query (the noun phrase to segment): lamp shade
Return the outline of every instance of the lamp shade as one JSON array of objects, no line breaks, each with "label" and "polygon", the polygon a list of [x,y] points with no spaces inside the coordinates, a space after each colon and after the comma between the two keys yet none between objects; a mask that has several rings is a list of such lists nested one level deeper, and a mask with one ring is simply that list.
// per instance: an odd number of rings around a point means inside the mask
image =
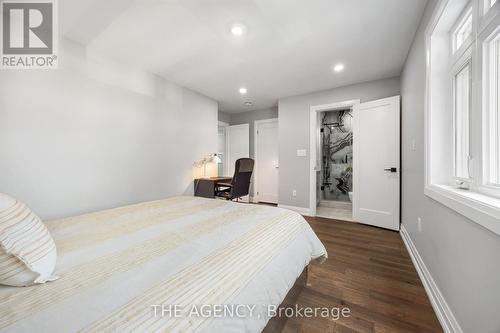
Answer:
[{"label": "lamp shade", "polygon": [[213,162],[217,164],[223,163],[222,162],[222,161],[220,157],[216,154],[215,154],[213,158]]},{"label": "lamp shade", "polygon": [[193,165],[193,169],[192,171],[193,175],[193,179],[196,179],[203,178],[205,174],[204,166],[202,165],[195,165],[197,164]]}]

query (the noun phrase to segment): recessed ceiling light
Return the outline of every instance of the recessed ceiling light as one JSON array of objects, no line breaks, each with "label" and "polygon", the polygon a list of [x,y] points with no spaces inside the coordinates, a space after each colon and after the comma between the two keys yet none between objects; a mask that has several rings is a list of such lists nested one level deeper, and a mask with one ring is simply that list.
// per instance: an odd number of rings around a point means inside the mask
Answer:
[{"label": "recessed ceiling light", "polygon": [[336,72],[340,72],[344,70],[345,66],[342,64],[338,64],[334,66],[334,71]]},{"label": "recessed ceiling light", "polygon": [[241,36],[246,32],[246,28],[243,24],[237,23],[236,23],[232,25],[231,29],[231,33],[235,36]]},{"label": "recessed ceiling light", "polygon": [[239,89],[239,93],[243,95],[247,94],[247,89],[243,87],[242,87],[240,88]]}]

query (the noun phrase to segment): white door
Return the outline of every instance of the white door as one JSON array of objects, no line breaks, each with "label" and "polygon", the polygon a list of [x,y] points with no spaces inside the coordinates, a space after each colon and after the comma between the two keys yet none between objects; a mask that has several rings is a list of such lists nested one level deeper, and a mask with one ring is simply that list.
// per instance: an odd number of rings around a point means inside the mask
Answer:
[{"label": "white door", "polygon": [[278,123],[278,119],[271,119],[269,120],[255,122],[255,156],[256,164],[254,177],[255,183],[255,194],[258,202],[278,203],[278,189],[279,167]]},{"label": "white door", "polygon": [[240,125],[227,126],[225,129],[226,131],[226,165],[225,172],[224,176],[232,177],[234,174],[234,169],[236,160],[240,158],[249,158],[249,124],[242,124]]},{"label": "white door", "polygon": [[[249,158],[249,124],[242,124],[240,125],[226,126],[226,161],[225,176],[231,177],[234,175],[235,165],[236,160],[240,158]],[[242,201],[247,202],[249,201],[249,195],[241,198]]]},{"label": "white door", "polygon": [[353,139],[354,143],[353,176],[353,219],[358,222],[399,231],[400,223],[400,98],[397,96],[380,100],[354,105],[354,124]]},{"label": "white door", "polygon": [[218,164],[217,169],[217,175],[219,176],[223,176],[226,165],[226,127],[229,125],[223,125],[219,124],[218,129],[218,145],[217,154],[220,159],[221,159],[221,163]]}]

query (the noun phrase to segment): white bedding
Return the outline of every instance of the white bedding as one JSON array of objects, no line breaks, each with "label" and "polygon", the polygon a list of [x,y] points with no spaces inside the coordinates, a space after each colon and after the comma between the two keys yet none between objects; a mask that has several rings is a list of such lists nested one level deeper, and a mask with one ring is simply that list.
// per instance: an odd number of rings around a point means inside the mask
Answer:
[{"label": "white bedding", "polygon": [[[143,331],[193,332],[260,332],[269,320],[263,311],[268,304],[279,305],[306,265],[313,259],[326,257],[326,250],[305,220],[298,214],[278,208],[191,197],[175,197],[164,200],[129,206],[46,223],[58,247],[58,261],[55,273],[61,278],[51,283],[23,288],[0,286],[0,330],[8,332]],[[167,309],[169,305],[177,305],[188,311],[205,304],[237,304],[255,306],[254,315],[242,318],[227,316],[220,318],[190,317],[184,312],[178,317],[158,315],[154,317],[154,305],[162,305]]]}]

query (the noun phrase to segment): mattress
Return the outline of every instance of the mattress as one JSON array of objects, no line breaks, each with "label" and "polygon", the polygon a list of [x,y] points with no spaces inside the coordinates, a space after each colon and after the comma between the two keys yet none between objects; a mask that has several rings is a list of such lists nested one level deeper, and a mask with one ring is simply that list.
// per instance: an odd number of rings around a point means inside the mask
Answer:
[{"label": "mattress", "polygon": [[272,314],[269,307],[279,305],[293,285],[296,279],[311,260],[327,258],[326,250],[303,217],[291,211],[273,207],[184,196],[126,206],[80,216],[45,222],[57,245],[58,259],[55,273],[61,279],[46,284],[20,288],[0,286],[0,332],[125,332],[129,331],[152,332],[261,332]]}]

